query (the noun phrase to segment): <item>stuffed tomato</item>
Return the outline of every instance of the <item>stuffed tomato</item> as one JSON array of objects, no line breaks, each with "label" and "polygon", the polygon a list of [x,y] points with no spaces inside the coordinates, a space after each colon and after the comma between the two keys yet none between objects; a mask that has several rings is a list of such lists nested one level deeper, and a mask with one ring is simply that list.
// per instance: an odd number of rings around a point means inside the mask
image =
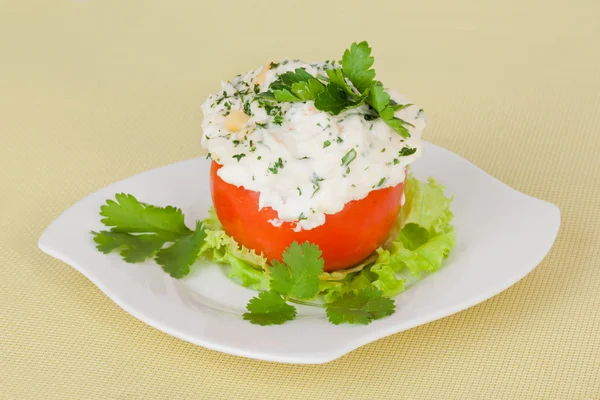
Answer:
[{"label": "stuffed tomato", "polygon": [[335,79],[340,68],[334,63],[306,63],[296,60],[285,60],[279,63],[271,63],[223,83],[221,91],[209,96],[203,107],[204,114],[202,143],[213,162],[211,168],[211,192],[216,213],[225,231],[240,244],[263,255],[269,260],[280,260],[283,252],[293,241],[317,244],[322,251],[326,272],[348,268],[368,258],[388,237],[397,219],[403,199],[408,165],[421,155],[422,146],[420,138],[425,122],[422,111],[394,90],[386,89],[376,82],[366,89],[358,82]]}]

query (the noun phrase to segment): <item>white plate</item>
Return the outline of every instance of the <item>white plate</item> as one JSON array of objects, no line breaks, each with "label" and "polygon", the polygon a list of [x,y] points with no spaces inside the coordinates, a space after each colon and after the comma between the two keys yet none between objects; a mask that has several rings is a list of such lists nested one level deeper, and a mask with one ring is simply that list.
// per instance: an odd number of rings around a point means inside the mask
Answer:
[{"label": "white plate", "polygon": [[45,230],[39,242],[39,247],[48,254],[74,267],[88,278],[124,310],[157,329],[195,344],[226,353],[263,360],[292,363],[324,363],[335,359],[359,347],[383,337],[459,312],[492,297],[516,283],[539,264],[552,246],[560,225],[560,212],[557,206],[517,192],[453,153],[431,144],[426,144],[425,155],[411,169],[421,179],[432,176],[448,187],[446,193],[456,196],[452,208],[455,214],[457,244],[442,269],[419,282],[396,298],[397,310],[393,315],[364,326],[342,325],[334,326],[326,320],[320,310],[299,306],[299,319],[277,326],[262,327],[251,324],[241,318],[247,301],[256,293],[227,280],[223,266],[195,264],[190,275],[182,280],[173,279],[151,260],[141,264],[127,264],[116,254],[104,255],[96,250],[89,231],[103,229],[98,212],[101,205],[118,192],[132,193],[141,201],[158,205],[176,205],[184,211],[189,227],[197,219],[205,217],[211,202],[208,186],[209,162],[202,159],[193,159],[142,173],[111,185],[85,198],[67,210]]}]

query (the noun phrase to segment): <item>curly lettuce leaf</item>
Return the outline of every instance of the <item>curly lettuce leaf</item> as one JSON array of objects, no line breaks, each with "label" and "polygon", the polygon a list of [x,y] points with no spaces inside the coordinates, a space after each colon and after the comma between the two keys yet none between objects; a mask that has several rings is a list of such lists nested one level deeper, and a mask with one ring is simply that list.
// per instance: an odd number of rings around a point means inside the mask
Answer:
[{"label": "curly lettuce leaf", "polygon": [[240,283],[242,286],[259,291],[265,291],[269,290],[270,281],[269,277],[264,270],[260,270],[249,263],[229,253],[227,255],[227,263],[231,265],[231,268],[228,274],[229,278]]},{"label": "curly lettuce leaf", "polygon": [[407,180],[405,193],[406,201],[401,210],[401,222],[404,227],[409,224],[413,223],[425,229],[432,235],[436,235],[448,232],[452,227],[450,223],[453,217],[450,207],[453,198],[444,196],[444,187],[431,177],[425,182],[419,180],[410,175]]},{"label": "curly lettuce leaf", "polygon": [[389,265],[398,272],[404,267],[408,268],[412,275],[418,276],[422,273],[428,273],[437,271],[441,266],[444,259],[448,256],[450,251],[455,245],[455,235],[453,230],[444,234],[432,237],[422,245],[413,250],[408,249],[400,242],[395,242],[393,251],[391,253],[392,262]]}]

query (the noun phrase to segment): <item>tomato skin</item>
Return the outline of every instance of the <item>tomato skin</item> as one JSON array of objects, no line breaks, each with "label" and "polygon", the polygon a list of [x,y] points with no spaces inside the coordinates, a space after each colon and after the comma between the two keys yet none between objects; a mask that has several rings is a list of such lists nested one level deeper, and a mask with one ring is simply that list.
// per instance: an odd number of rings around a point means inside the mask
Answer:
[{"label": "tomato skin", "polygon": [[349,202],[339,213],[326,215],[326,220],[324,224],[310,230],[293,231],[295,223],[285,222],[277,228],[267,221],[278,218],[277,212],[268,206],[259,211],[259,193],[229,184],[221,179],[216,172],[222,167],[213,161],[211,167],[211,193],[216,213],[226,232],[239,243],[264,255],[269,260],[280,260],[285,249],[294,241],[301,243],[306,241],[318,245],[322,252],[325,264],[324,271],[332,271],[342,269],[358,264],[374,252],[386,239],[398,215],[405,182],[396,186],[372,191],[363,199]]}]

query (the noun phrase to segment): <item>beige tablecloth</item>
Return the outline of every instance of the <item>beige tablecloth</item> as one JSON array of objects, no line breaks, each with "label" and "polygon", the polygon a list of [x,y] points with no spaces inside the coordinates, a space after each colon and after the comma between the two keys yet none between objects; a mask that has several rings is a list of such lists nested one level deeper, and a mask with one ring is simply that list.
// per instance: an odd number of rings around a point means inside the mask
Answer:
[{"label": "beige tablecloth", "polygon": [[[200,398],[321,399],[329,398],[492,399],[499,398],[600,399],[600,4],[597,0],[401,1],[163,1],[62,0],[41,2],[7,0],[0,8],[0,398],[18,399],[41,398]],[[519,190],[560,205],[564,222],[553,251],[536,270],[509,290],[465,312],[374,342],[336,361],[320,366],[279,365],[226,355],[183,342],[150,327],[124,312],[76,270],[39,252],[35,244],[43,229],[69,205],[107,184],[139,172],[198,155],[202,101],[223,80],[272,60],[287,57],[315,60],[337,58],[351,42],[366,39],[373,45],[378,76],[387,85],[398,89],[424,108],[430,122],[426,138],[455,152]]]}]

